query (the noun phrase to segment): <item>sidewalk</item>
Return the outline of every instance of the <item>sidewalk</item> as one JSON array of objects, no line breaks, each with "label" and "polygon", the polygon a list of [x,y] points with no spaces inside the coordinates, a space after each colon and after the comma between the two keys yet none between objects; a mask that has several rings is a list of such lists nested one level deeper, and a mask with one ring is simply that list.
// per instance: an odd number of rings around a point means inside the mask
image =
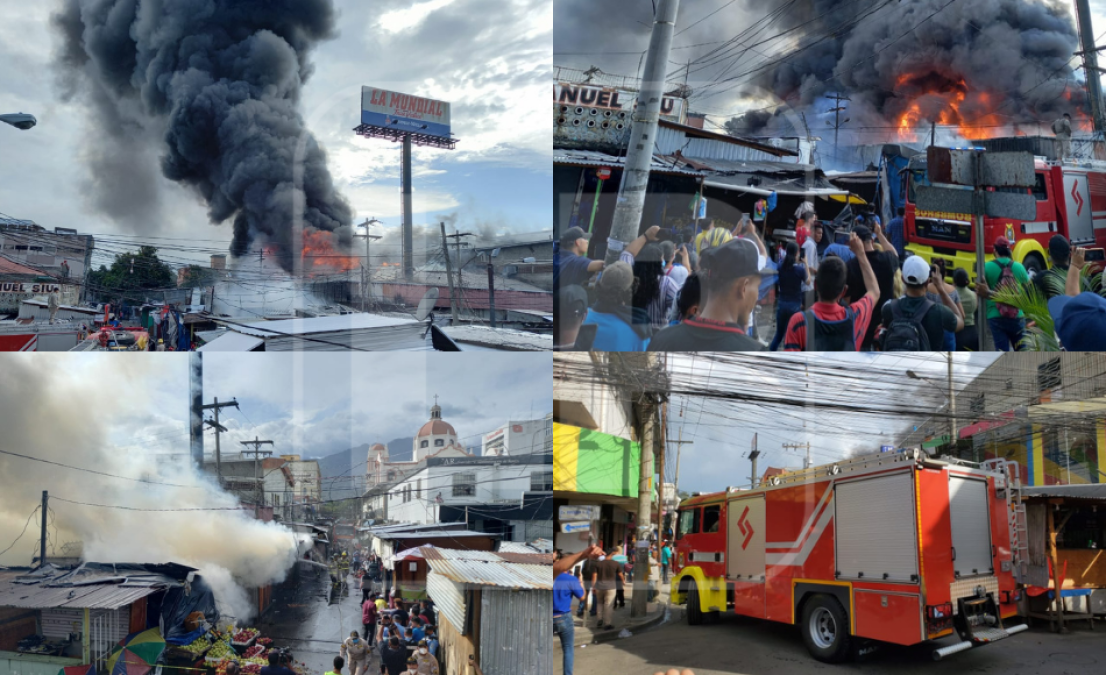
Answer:
[{"label": "sidewalk", "polygon": [[[620,633],[624,628],[633,633],[656,625],[665,620],[666,612],[671,609],[670,620],[682,615],[682,607],[669,607],[669,584],[663,584],[658,586],[659,593],[653,602],[648,602],[645,617],[630,617],[632,602],[632,590],[626,589],[626,607],[613,610],[613,629],[600,629],[596,627],[596,619],[590,615],[590,611],[586,611],[583,619],[574,616],[574,644],[578,647],[585,645],[618,639]],[[656,571],[653,578],[659,584],[660,580],[659,571]],[[560,640],[555,640],[558,650],[560,647]],[[574,602],[574,608],[578,605]]]}]

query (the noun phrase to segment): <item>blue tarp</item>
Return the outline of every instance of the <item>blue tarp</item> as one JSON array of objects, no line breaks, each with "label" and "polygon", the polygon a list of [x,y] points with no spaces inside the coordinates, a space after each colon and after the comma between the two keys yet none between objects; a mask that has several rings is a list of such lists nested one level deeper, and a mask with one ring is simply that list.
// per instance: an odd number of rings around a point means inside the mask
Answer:
[{"label": "blue tarp", "polygon": [[215,625],[220,617],[215,604],[214,595],[209,585],[198,575],[193,578],[187,594],[185,588],[175,587],[168,590],[162,605],[161,615],[162,633],[166,642],[170,644],[181,645],[190,644],[206,632],[206,628],[201,628],[189,632],[185,631],[185,621],[192,612],[201,612],[208,624]]}]

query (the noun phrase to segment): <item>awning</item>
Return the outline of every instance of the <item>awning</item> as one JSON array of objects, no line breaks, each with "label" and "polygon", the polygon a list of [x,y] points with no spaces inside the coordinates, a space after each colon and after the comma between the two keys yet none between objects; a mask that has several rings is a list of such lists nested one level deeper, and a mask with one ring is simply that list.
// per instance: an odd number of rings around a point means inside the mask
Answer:
[{"label": "awning", "polygon": [[836,188],[820,187],[807,187],[785,184],[774,186],[768,188],[751,186],[728,180],[730,177],[715,177],[707,177],[704,181],[704,186],[765,196],[774,192],[778,195],[828,197],[835,195],[841,196],[842,200],[849,194],[847,191]]},{"label": "awning", "polygon": [[958,434],[959,439],[966,439],[970,438],[976,434],[985,432],[1000,427],[1004,426],[1015,420],[1015,415],[1014,411],[1008,411],[1001,414],[1000,419],[990,420],[985,420],[960,428]]}]

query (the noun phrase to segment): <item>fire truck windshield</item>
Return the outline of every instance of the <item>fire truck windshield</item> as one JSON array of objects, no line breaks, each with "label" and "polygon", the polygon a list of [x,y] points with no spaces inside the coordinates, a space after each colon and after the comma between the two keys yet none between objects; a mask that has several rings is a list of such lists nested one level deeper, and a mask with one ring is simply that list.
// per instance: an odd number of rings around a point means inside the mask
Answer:
[{"label": "fire truck windshield", "polygon": [[680,511],[679,523],[678,526],[677,539],[681,539],[686,534],[694,534],[699,532],[699,520],[700,508],[693,508]]}]

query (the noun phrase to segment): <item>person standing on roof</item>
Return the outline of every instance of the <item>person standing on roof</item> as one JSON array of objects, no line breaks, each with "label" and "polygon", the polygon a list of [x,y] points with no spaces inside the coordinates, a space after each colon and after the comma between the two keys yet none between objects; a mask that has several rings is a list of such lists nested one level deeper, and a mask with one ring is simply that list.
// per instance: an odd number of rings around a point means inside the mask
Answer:
[{"label": "person standing on roof", "polygon": [[1060,144],[1060,151],[1061,159],[1067,158],[1071,156],[1071,139],[1072,135],[1071,118],[1070,114],[1065,112],[1061,117],[1053,122],[1051,128],[1057,140]]}]

